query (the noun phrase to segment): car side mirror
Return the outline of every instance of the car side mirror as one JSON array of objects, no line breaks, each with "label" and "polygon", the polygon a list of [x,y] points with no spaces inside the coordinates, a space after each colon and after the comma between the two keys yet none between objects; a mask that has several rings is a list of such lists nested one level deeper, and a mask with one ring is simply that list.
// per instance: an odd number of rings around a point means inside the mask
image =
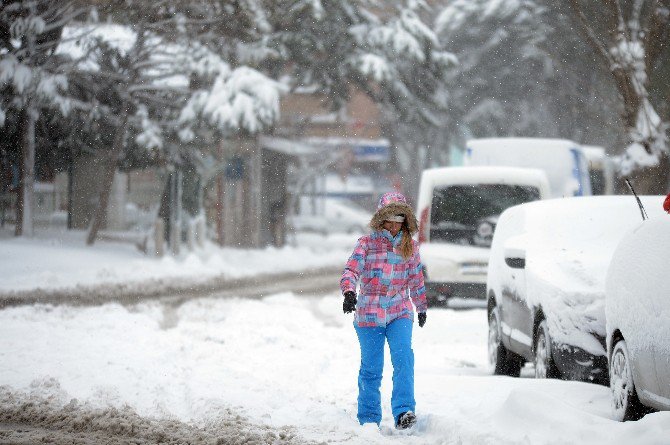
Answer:
[{"label": "car side mirror", "polygon": [[511,268],[518,269],[525,269],[525,251],[521,249],[510,248],[506,248],[504,252],[505,263]]},{"label": "car side mirror", "polygon": [[517,269],[524,269],[525,267],[525,258],[505,257],[505,262],[509,267]]}]

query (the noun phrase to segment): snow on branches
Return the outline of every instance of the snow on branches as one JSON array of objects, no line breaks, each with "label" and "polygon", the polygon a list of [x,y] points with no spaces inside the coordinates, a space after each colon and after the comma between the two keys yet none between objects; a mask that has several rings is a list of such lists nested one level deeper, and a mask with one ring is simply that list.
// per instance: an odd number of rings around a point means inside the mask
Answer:
[{"label": "snow on branches", "polygon": [[193,69],[195,73],[205,78],[207,87],[196,90],[180,113],[179,119],[182,129],[179,134],[183,142],[188,142],[194,139],[195,135],[193,128],[201,119],[208,123],[211,127],[225,135],[241,131],[252,134],[258,133],[270,127],[279,118],[279,101],[281,93],[287,90],[285,86],[254,69],[247,66],[241,66],[233,69],[227,62],[207,50],[201,49],[199,56],[193,62]]}]

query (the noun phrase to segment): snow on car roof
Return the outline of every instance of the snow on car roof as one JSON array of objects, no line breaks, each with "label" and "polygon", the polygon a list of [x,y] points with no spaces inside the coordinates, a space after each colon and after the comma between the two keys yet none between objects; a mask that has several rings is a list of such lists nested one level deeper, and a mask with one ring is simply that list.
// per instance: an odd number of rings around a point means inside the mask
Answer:
[{"label": "snow on car roof", "polygon": [[435,186],[445,186],[455,184],[476,184],[485,183],[508,184],[537,186],[539,184],[548,184],[546,175],[541,169],[494,166],[478,166],[474,167],[464,166],[459,167],[445,167],[429,169],[423,171],[423,178],[431,183]]},{"label": "snow on car roof", "polygon": [[598,160],[606,157],[606,152],[604,148],[605,147],[597,146],[583,145],[582,148],[586,157],[588,161]]},{"label": "snow on car roof", "polygon": [[[595,220],[599,220],[611,227],[623,224],[629,225],[641,220],[641,215],[635,198],[630,195],[611,195],[607,196],[593,196],[561,198],[525,203],[520,206],[529,229],[536,228],[546,232],[547,225],[579,238],[581,226],[592,225]],[[663,196],[650,195],[639,197],[650,217],[660,216],[665,214],[662,208]],[[571,219],[574,217],[584,217],[581,219]]]}]

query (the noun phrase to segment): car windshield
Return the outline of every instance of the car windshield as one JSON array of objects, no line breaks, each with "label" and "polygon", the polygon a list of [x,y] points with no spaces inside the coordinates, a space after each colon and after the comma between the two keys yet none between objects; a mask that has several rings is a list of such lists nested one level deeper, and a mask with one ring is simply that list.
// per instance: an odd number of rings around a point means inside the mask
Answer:
[{"label": "car windshield", "polygon": [[435,241],[444,241],[457,244],[483,246],[489,246],[497,218],[506,208],[523,203],[540,199],[540,191],[535,187],[529,186],[498,184],[472,184],[470,185],[455,185],[434,190],[431,211],[430,240]]}]

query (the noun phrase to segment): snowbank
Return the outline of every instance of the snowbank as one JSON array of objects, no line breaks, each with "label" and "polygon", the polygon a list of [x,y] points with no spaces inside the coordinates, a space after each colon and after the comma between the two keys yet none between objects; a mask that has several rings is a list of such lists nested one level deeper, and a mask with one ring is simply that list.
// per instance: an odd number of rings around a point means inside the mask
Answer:
[{"label": "snowbank", "polygon": [[0,238],[0,295],[35,294],[46,295],[56,292],[76,295],[101,289],[105,292],[139,293],[173,289],[182,289],[210,283],[217,285],[226,280],[328,268],[341,269],[356,241],[356,235],[339,234],[326,237],[315,235],[300,235],[295,247],[252,249],[221,248],[213,244],[176,257],[168,256],[157,258],[144,255],[132,245],[100,241],[90,248],[84,244],[84,231],[46,231],[39,234],[37,238]]}]

